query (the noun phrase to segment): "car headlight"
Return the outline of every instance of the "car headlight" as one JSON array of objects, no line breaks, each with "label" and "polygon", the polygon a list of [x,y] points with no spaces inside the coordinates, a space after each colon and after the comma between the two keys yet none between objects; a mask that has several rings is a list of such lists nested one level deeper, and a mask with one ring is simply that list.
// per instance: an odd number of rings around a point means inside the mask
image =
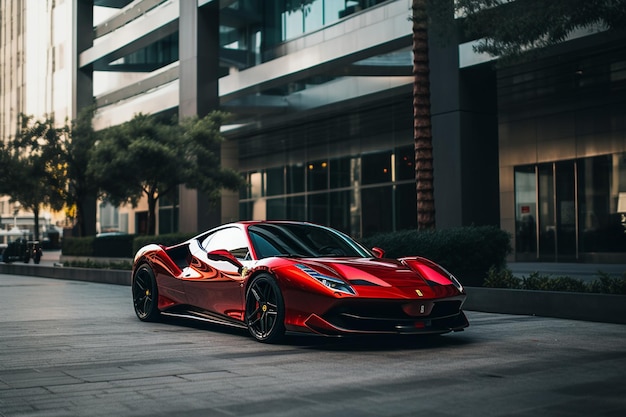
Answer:
[{"label": "car headlight", "polygon": [[[437,279],[437,276],[445,277],[459,292],[463,292],[464,290],[463,286],[455,276],[440,265],[426,258],[420,257],[406,258],[403,262],[414,260],[420,262],[412,265],[427,279],[442,284],[444,284]],[[435,272],[435,274],[431,274],[428,270]]]},{"label": "car headlight", "polygon": [[448,275],[450,280],[457,289],[461,292],[463,292],[463,287],[461,283],[456,278],[456,277],[444,269],[442,268]]},{"label": "car headlight", "polygon": [[320,277],[313,277],[327,287],[333,290],[333,291],[337,291],[346,293],[354,295],[355,293],[354,289],[348,284],[341,280],[335,278],[322,276]]},{"label": "car headlight", "polygon": [[457,289],[461,292],[463,292],[463,287],[459,280],[451,273],[448,271],[443,267],[442,266],[431,261],[431,262],[435,267],[439,269],[441,274],[447,277]]},{"label": "car headlight", "polygon": [[351,286],[345,282],[337,278],[327,276],[318,272],[311,268],[307,266],[300,264],[295,265],[308,275],[316,280],[328,288],[334,291],[354,295],[357,293],[355,291]]}]

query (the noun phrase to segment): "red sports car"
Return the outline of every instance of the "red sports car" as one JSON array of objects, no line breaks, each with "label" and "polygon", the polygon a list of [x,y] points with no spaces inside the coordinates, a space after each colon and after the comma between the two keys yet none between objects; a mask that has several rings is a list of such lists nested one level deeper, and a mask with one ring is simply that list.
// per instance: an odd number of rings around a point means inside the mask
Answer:
[{"label": "red sports car", "polygon": [[359,334],[433,334],[464,330],[469,324],[461,308],[466,296],[463,287],[455,277],[434,262],[420,257],[408,257],[400,259],[384,259],[382,250],[375,248],[370,251],[346,235],[330,228],[303,222],[277,221],[251,221],[222,225],[175,246],[148,245],[139,250],[135,256],[132,275],[132,294],[135,312],[140,320],[153,321],[164,315],[193,318],[246,328],[255,339],[264,342],[276,342],[287,332],[301,332],[332,336]]}]

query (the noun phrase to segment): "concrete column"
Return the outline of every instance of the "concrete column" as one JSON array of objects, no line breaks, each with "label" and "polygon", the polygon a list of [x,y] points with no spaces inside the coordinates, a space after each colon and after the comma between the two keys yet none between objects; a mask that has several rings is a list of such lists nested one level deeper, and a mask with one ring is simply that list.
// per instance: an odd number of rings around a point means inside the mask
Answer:
[{"label": "concrete column", "polygon": [[437,227],[441,229],[473,225],[499,225],[498,150],[498,143],[495,72],[488,64],[459,70],[458,38],[449,32],[445,40],[431,35],[430,46],[431,115],[432,113],[436,219]]},{"label": "concrete column", "polygon": [[[198,9],[196,1],[180,1],[179,38],[179,118],[183,118],[197,115],[202,117],[219,107],[218,79],[219,75],[219,8],[216,1]],[[184,232],[199,232],[221,223],[221,208],[219,204],[211,205],[206,196],[196,190],[181,186],[179,192],[179,231]]]},{"label": "concrete column", "polygon": [[[73,21],[73,29],[74,49],[73,80],[74,90],[72,95],[73,99],[71,111],[71,116],[74,120],[80,111],[84,108],[93,104],[93,69],[91,65],[83,68],[78,67],[79,55],[93,45],[93,0],[75,0],[75,13]],[[93,194],[84,196],[82,202],[83,228],[82,233],[86,236],[92,236],[96,234],[97,200],[95,191]]]},{"label": "concrete column", "polygon": [[93,46],[93,0],[75,0],[74,31],[73,38],[75,43],[74,48],[75,53],[74,58],[75,61],[73,67],[74,71],[73,78],[73,84],[75,88],[73,92],[73,101],[71,110],[72,118],[76,118],[81,109],[93,103],[93,69],[91,65],[83,68],[79,68],[78,63],[79,54]]}]

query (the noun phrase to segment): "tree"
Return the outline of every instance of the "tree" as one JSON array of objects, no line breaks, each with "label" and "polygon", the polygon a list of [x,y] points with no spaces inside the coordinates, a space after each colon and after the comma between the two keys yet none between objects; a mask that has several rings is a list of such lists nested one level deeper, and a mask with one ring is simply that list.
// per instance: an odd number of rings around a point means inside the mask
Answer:
[{"label": "tree", "polygon": [[0,195],[5,195],[10,196],[12,185],[17,180],[17,168],[13,166],[14,162],[13,153],[9,141],[0,140]]},{"label": "tree", "polygon": [[623,30],[626,26],[626,0],[520,0],[511,2],[507,0],[457,0],[455,4],[458,12],[463,14],[465,30],[467,35],[480,40],[474,49],[478,52],[482,52],[501,57],[518,57],[527,52],[554,45],[564,41],[574,32],[580,29],[597,27],[612,30]]},{"label": "tree", "polygon": [[0,187],[1,192],[10,196],[12,201],[19,201],[24,208],[33,212],[35,225],[34,238],[39,240],[39,215],[42,205],[50,206],[53,210],[59,210],[64,206],[63,192],[65,177],[63,162],[59,149],[59,145],[62,135],[61,130],[56,128],[54,119],[49,117],[42,121],[36,120],[31,116],[21,114],[19,118],[19,128],[14,138],[3,145],[1,158],[6,172]]},{"label": "tree", "polygon": [[413,105],[414,123],[413,128],[415,152],[415,170],[417,201],[417,222],[418,230],[434,229],[436,225],[435,216],[434,183],[433,154],[430,101],[430,86],[429,71],[430,73],[428,38],[428,24],[429,18],[427,8],[427,0],[412,0],[413,44]]},{"label": "tree", "polygon": [[63,156],[67,175],[66,200],[68,208],[75,209],[76,234],[81,237],[95,234],[96,226],[96,202],[98,194],[99,186],[95,178],[88,169],[91,154],[99,137],[99,133],[94,131],[92,124],[95,106],[87,106],[80,111],[76,119],[72,121],[71,129],[66,126],[63,131],[65,138],[61,151]]},{"label": "tree", "polygon": [[242,177],[234,171],[220,167],[219,154],[215,152],[223,140],[219,130],[225,115],[218,112],[214,112],[202,118],[195,117],[176,122],[166,123],[154,116],[139,114],[126,123],[112,127],[103,132],[103,136],[95,149],[87,171],[100,182],[103,197],[115,205],[130,203],[135,207],[142,197],[146,198],[148,205],[148,234],[156,234],[156,208],[159,198],[171,192],[180,184],[184,184],[191,188],[195,188],[214,198],[218,195],[221,188],[238,189],[242,183]]}]

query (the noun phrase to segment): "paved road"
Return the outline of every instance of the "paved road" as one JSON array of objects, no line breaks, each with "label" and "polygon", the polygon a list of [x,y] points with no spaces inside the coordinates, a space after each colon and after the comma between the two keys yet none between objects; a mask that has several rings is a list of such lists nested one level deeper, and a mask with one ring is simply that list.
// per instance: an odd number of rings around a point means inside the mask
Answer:
[{"label": "paved road", "polygon": [[151,324],[136,320],[130,304],[130,288],[121,286],[0,274],[0,416],[267,416],[330,417],[413,416],[623,416],[626,406],[626,326],[544,318],[468,312],[472,326],[464,332],[432,338],[396,338],[332,339],[292,336],[282,345],[266,345],[254,341],[242,331],[180,321]]}]

